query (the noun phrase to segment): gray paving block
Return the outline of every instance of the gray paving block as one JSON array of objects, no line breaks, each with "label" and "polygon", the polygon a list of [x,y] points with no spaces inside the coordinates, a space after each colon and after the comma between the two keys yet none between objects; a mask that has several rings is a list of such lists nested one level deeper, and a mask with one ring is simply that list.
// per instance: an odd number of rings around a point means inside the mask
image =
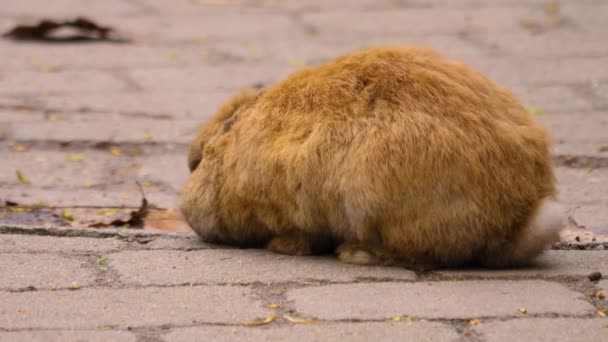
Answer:
[{"label": "gray paving block", "polygon": [[55,330],[43,330],[41,331],[28,331],[6,332],[0,332],[0,342],[81,342],[85,341],[90,342],[104,342],[108,341],[125,342],[136,342],[136,336],[130,332],[116,331],[85,331]]},{"label": "gray paving block", "polygon": [[0,236],[0,252],[42,252],[65,253],[83,253],[87,252],[96,253],[104,253],[117,250],[117,249],[126,247],[126,242],[112,238],[106,238],[102,239],[98,238],[68,237],[37,236],[33,235],[15,235],[4,234]]},{"label": "gray paving block", "polygon": [[179,329],[175,329],[163,337],[165,342],[197,341],[208,340],[220,342],[237,341],[300,341],[304,342],[313,341],[351,341],[355,342],[380,341],[458,341],[458,335],[454,329],[444,324],[428,322],[398,323],[389,322],[379,323],[362,322],[358,323],[332,324],[320,323],[301,325],[275,326],[251,328],[245,327],[202,327]]},{"label": "gray paving block", "polygon": [[107,326],[135,327],[142,326],[155,326],[171,324],[180,325],[189,325],[195,323],[216,323],[237,324],[264,316],[269,312],[252,298],[250,289],[235,287],[188,287],[129,289],[83,289],[76,291],[68,291],[8,293],[1,294],[0,309],[0,329],[18,328],[98,329]]},{"label": "gray paving block", "polygon": [[567,341],[576,342],[580,341],[591,342],[599,342],[608,340],[608,319],[582,319],[560,318],[532,318],[530,319],[519,319],[500,322],[483,323],[474,327],[475,331],[481,333],[485,341],[492,342],[531,341],[540,342]]},{"label": "gray paving block", "polygon": [[94,271],[83,266],[83,262],[76,259],[70,259],[50,254],[16,254],[0,253],[0,289],[21,289],[29,287],[34,287],[39,289],[56,288],[70,288],[74,282],[81,286],[85,286],[94,282]]},{"label": "gray paving block", "polygon": [[536,261],[534,266],[522,268],[504,269],[493,270],[483,269],[437,270],[436,273],[447,276],[456,278],[463,277],[480,277],[484,278],[505,277],[531,277],[529,276],[539,277],[576,276],[584,277],[593,272],[599,271],[604,274],[608,274],[608,251],[602,251],[548,250]]},{"label": "gray paving block", "polygon": [[307,257],[282,255],[260,250],[215,249],[191,251],[160,250],[152,251],[127,251],[109,255],[109,265],[119,273],[122,281],[131,284],[160,284],[165,285],[191,283],[219,283],[286,282],[312,280],[325,280],[338,282],[362,279],[392,279],[411,280],[416,278],[413,272],[400,268],[379,267],[375,266],[369,267],[344,264],[331,257]]},{"label": "gray paving block", "polygon": [[523,307],[531,314],[557,313],[574,315],[595,312],[594,307],[585,300],[583,295],[572,291],[560,284],[543,281],[529,280],[525,281],[461,281],[439,282],[354,284],[341,284],[291,290],[287,297],[293,301],[297,311],[303,315],[332,320],[345,319],[386,319],[400,315],[408,315],[417,317],[450,319],[463,318],[513,316],[520,315],[519,309]]}]

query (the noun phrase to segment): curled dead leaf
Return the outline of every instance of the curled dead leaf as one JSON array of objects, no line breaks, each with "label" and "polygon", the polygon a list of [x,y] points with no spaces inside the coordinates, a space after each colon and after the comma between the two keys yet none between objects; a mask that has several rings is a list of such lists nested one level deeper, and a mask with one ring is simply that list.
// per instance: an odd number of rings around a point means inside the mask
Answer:
[{"label": "curled dead leaf", "polygon": [[2,35],[5,37],[13,40],[22,41],[66,42],[100,41],[121,42],[126,42],[126,39],[118,37],[113,28],[99,25],[91,20],[86,18],[79,17],[72,20],[57,21],[46,19],[41,20],[37,23],[32,25],[25,24],[16,26]]},{"label": "curled dead leaf", "polygon": [[314,323],[317,321],[315,319],[311,318],[304,318],[293,316],[287,314],[282,316],[284,317],[284,318],[293,323],[302,324],[309,324]]},{"label": "curled dead leaf", "polygon": [[275,315],[270,315],[262,319],[258,319],[250,321],[243,322],[241,323],[242,325],[251,327],[255,326],[264,325],[269,323],[277,319],[277,316]]}]

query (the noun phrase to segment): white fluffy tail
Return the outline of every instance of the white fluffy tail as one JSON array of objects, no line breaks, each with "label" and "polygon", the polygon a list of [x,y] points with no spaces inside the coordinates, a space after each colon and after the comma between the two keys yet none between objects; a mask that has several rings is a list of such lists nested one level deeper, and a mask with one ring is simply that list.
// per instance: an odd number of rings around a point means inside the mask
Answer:
[{"label": "white fluffy tail", "polygon": [[524,234],[521,238],[516,247],[523,250],[523,252],[534,253],[535,249],[541,251],[551,244],[558,242],[560,231],[565,227],[567,218],[565,208],[559,203],[551,199],[546,199],[539,208],[536,214],[532,219]]},{"label": "white fluffy tail", "polygon": [[559,233],[565,227],[567,217],[565,208],[559,203],[552,199],[547,198],[543,201],[535,214],[527,226],[513,243],[508,251],[504,251],[501,255],[497,255],[489,260],[487,260],[487,265],[491,267],[504,267],[520,265],[525,265],[544,251],[549,246],[559,241]]}]

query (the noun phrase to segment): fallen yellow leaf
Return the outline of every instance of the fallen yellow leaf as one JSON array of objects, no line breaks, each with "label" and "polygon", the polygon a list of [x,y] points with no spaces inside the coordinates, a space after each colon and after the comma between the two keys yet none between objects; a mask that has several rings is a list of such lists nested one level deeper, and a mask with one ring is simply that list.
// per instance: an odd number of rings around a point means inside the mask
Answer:
[{"label": "fallen yellow leaf", "polygon": [[30,184],[30,180],[19,170],[16,170],[16,176],[19,182],[23,184]]},{"label": "fallen yellow leaf", "polygon": [[122,150],[120,148],[116,147],[111,147],[110,149],[110,153],[114,156],[118,156],[122,155]]},{"label": "fallen yellow leaf", "polygon": [[255,326],[264,325],[269,323],[277,319],[277,316],[273,315],[270,315],[266,317],[267,318],[243,322],[242,325],[247,326]]},{"label": "fallen yellow leaf", "polygon": [[481,320],[479,319],[473,319],[469,321],[469,324],[472,325],[477,325],[481,323]]},{"label": "fallen yellow leaf", "polygon": [[76,154],[71,154],[66,157],[67,162],[68,161],[75,162],[81,162],[85,159],[84,158],[82,155]]},{"label": "fallen yellow leaf", "polygon": [[519,312],[523,314],[526,314],[527,313],[527,309],[522,307],[522,308],[519,309]]},{"label": "fallen yellow leaf", "polygon": [[107,262],[108,261],[108,257],[102,257],[97,260],[97,264],[103,264]]},{"label": "fallen yellow leaf", "polygon": [[10,206],[12,207],[8,207],[10,212],[29,212],[30,210],[29,208],[21,207],[20,206],[14,207]]},{"label": "fallen yellow leaf", "polygon": [[74,219],[73,215],[69,210],[65,209],[63,209],[61,213],[61,217],[69,221],[72,221]]},{"label": "fallen yellow leaf", "polygon": [[284,315],[283,317],[289,321],[293,323],[304,324],[308,324],[316,322],[314,319],[310,318],[302,318],[289,315]]},{"label": "fallen yellow leaf", "polygon": [[274,303],[273,303],[266,305],[266,308],[272,309],[276,309],[281,307],[280,304]]},{"label": "fallen yellow leaf", "polygon": [[72,282],[71,285],[71,289],[80,289],[80,285],[76,282]]},{"label": "fallen yellow leaf", "polygon": [[607,317],[607,315],[605,311],[603,310],[598,310],[598,315],[601,317]]},{"label": "fallen yellow leaf", "polygon": [[397,316],[392,318],[392,321],[405,322],[409,323],[411,320],[410,316]]}]

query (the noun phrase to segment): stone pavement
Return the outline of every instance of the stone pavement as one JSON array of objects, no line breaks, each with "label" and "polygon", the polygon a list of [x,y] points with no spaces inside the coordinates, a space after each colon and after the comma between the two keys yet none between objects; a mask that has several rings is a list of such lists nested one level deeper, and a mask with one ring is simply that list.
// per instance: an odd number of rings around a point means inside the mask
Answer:
[{"label": "stone pavement", "polygon": [[[608,2],[601,0],[554,1],[534,0],[347,0],[343,1],[249,0],[46,0],[9,1],[0,8],[0,33],[17,24],[44,18],[65,19],[82,14],[131,38],[131,43],[55,43],[0,41],[0,341],[86,341],[281,340],[465,340],[480,341],[542,340],[608,341],[607,300],[608,280],[590,281],[588,275],[608,269],[608,169]],[[144,229],[93,229],[129,219],[129,211],[139,207],[141,198],[137,180],[157,214],[176,206],[176,195],[188,174],[185,159],[187,144],[198,127],[232,93],[246,85],[271,83],[304,66],[319,63],[349,51],[389,43],[425,44],[469,63],[513,90],[552,134],[561,200],[568,206],[572,230],[555,249],[545,255],[536,267],[520,270],[457,270],[416,273],[399,268],[358,267],[341,264],[329,257],[288,257],[255,250],[238,250],[202,244],[181,226],[144,224]]]}]

